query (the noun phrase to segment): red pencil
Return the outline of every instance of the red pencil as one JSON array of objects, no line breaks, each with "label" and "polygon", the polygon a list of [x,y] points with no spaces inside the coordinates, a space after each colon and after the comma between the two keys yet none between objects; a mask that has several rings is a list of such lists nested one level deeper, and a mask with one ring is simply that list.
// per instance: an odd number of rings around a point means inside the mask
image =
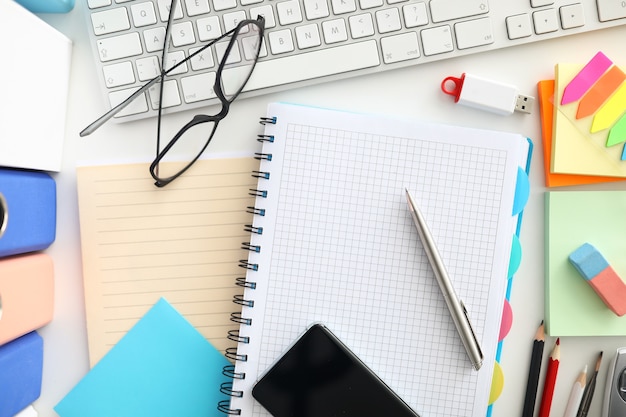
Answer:
[{"label": "red pencil", "polygon": [[542,397],[538,417],[549,417],[557,375],[560,359],[560,339],[557,338],[555,345],[551,353],[548,364],[545,382],[543,389]]}]

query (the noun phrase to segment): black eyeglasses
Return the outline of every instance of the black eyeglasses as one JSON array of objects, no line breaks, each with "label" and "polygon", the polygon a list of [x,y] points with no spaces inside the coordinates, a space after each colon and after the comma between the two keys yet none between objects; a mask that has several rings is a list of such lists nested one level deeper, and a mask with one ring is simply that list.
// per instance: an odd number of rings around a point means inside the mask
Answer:
[{"label": "black eyeglasses", "polygon": [[[258,60],[263,45],[264,19],[261,15],[255,20],[244,20],[238,23],[236,27],[191,53],[184,59],[167,68],[167,53],[170,40],[171,25],[178,0],[172,0],[167,23],[161,62],[160,74],[149,81],[131,95],[80,132],[80,137],[89,135],[114,116],[155,84],[159,82],[157,124],[157,155],[150,167],[150,172],[155,181],[155,186],[162,187],[168,184],[188,170],[199,158],[208,146],[213,138],[219,122],[227,116],[230,106],[244,88],[250,77]],[[221,103],[221,109],[213,115],[199,114],[181,128],[161,151],[161,127],[165,81],[166,76],[213,45],[220,46],[218,54],[218,70],[214,73],[208,73],[208,77],[214,76],[213,91]],[[210,132],[206,140],[184,134],[200,125]],[[191,159],[180,155],[192,155]],[[230,37],[228,42],[220,42]],[[184,148],[184,153],[176,151]],[[166,161],[171,163],[159,164]]]}]

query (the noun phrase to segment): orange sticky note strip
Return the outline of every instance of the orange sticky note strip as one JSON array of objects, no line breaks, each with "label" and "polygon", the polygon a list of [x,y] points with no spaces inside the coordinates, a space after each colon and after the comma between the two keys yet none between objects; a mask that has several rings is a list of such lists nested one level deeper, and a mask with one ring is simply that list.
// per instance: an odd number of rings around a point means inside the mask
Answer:
[{"label": "orange sticky note strip", "polygon": [[555,84],[554,80],[543,80],[538,83],[538,96],[541,120],[541,127],[544,162],[545,182],[547,187],[553,187],[609,182],[621,181],[625,178],[602,176],[594,176],[552,173],[550,168],[552,152],[552,137],[554,118],[554,96]]},{"label": "orange sticky note strip", "polygon": [[581,100],[578,107],[576,117],[578,119],[594,114],[600,107],[616,90],[626,78],[626,74],[617,66],[613,66],[610,70],[603,74],[601,78],[597,82],[584,96]]}]

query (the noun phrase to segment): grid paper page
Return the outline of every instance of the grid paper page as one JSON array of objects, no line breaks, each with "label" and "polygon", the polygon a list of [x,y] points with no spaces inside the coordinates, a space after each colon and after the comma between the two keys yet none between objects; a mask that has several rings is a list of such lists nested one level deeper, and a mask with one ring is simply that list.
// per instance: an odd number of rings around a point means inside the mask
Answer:
[{"label": "grid paper page", "polygon": [[[272,153],[272,162],[264,162],[260,168],[271,173],[270,181],[259,182],[259,188],[267,187],[268,199],[257,199],[257,205],[265,207],[268,215],[254,221],[264,229],[256,243],[261,245],[261,253],[248,258],[260,268],[248,274],[248,279],[257,283],[257,289],[245,294],[255,302],[254,308],[244,308],[244,315],[253,318],[252,328],[241,327],[240,332],[251,339],[250,346],[240,344],[240,352],[249,354],[249,363],[238,364],[238,370],[245,371],[249,381],[235,381],[235,388],[244,390],[244,415],[268,416],[259,404],[248,398],[252,383],[314,322],[323,322],[421,416],[485,416],[505,290],[510,245],[515,223],[511,211],[519,156],[509,146],[513,141],[520,150],[518,136],[507,145],[477,146],[454,129],[443,135],[435,129],[416,139],[417,129],[396,129],[402,123],[378,125],[362,116],[342,113],[335,124],[331,113],[321,110],[290,109],[288,118],[277,106],[269,113],[278,115],[278,125],[267,129],[277,137],[275,143],[264,147],[264,153]],[[480,373],[472,370],[407,209],[405,186],[415,196],[429,224],[456,289],[468,309],[486,358]]]}]

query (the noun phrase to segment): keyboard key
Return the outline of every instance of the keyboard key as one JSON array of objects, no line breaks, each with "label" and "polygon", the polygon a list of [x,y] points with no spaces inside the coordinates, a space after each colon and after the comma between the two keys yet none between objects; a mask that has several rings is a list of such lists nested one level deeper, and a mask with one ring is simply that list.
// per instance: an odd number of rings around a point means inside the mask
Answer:
[{"label": "keyboard key", "polygon": [[362,10],[383,6],[383,0],[359,0],[359,4]]},{"label": "keyboard key", "polygon": [[274,17],[273,9],[271,5],[265,5],[261,6],[250,8],[250,15],[253,19],[260,15],[264,17],[265,21],[265,28],[267,29],[272,28],[276,26],[275,15]]},{"label": "keyboard key", "polygon": [[356,11],[356,0],[331,0],[332,9],[334,14],[336,15],[348,13]]},{"label": "keyboard key", "polygon": [[561,25],[564,29],[568,29],[585,26],[585,21],[584,12],[581,4],[578,3],[565,6],[563,6],[559,9],[561,20]]},{"label": "keyboard key", "polygon": [[304,0],[305,15],[308,20],[313,20],[322,18],[330,16],[329,9],[326,0]]},{"label": "keyboard key", "polygon": [[273,54],[279,54],[293,51],[294,49],[293,39],[291,33],[289,29],[271,32],[270,32],[268,37],[270,45],[270,49]]},{"label": "keyboard key", "polygon": [[209,17],[198,19],[197,22],[198,36],[201,41],[207,41],[219,38],[222,34],[222,32],[218,16],[207,16]]},{"label": "keyboard key", "polygon": [[143,58],[137,60],[136,63],[138,77],[140,81],[147,81],[159,75],[160,71],[159,59],[155,56]]},{"label": "keyboard key", "polygon": [[391,32],[400,30],[402,27],[401,23],[399,10],[396,8],[391,8],[389,9],[381,10],[377,11],[375,15],[378,28],[380,33],[383,34]]},{"label": "keyboard key", "polygon": [[[173,51],[175,52],[170,52],[166,54],[164,68],[168,69],[173,67],[185,59],[185,53],[182,51]],[[178,67],[170,72],[169,75],[174,75],[184,73],[188,71],[187,63],[183,63]]]},{"label": "keyboard key", "polygon": [[295,28],[296,40],[297,44],[300,49],[305,49],[321,45],[321,40],[319,30],[317,24],[307,24],[309,25],[300,26]]},{"label": "keyboard key", "polygon": [[347,30],[345,22],[342,18],[330,21],[326,21],[322,23],[322,30],[324,37],[325,42],[329,44],[345,41],[348,39]]},{"label": "keyboard key", "polygon": [[139,27],[151,25],[156,23],[157,21],[156,13],[154,9],[153,3],[149,2],[142,2],[144,3],[134,4],[131,7],[131,13],[135,27]]},{"label": "keyboard key", "polygon": [[599,19],[602,22],[619,19],[626,18],[626,2],[619,0],[597,0]]},{"label": "keyboard key", "polygon": [[215,72],[210,72],[181,78],[181,85],[184,99],[186,103],[190,103],[210,99],[216,97],[216,95],[213,89],[216,75]]},{"label": "keyboard key", "polygon": [[381,38],[382,55],[385,63],[393,63],[418,58],[420,54],[418,45],[417,34],[412,32]]},{"label": "keyboard key", "polygon": [[453,45],[451,31],[449,26],[446,25],[429,29],[425,29],[421,32],[422,42],[424,50],[424,54],[427,56],[453,51]]},{"label": "keyboard key", "polygon": [[[215,65],[212,53],[211,48],[207,48],[199,54],[194,56],[190,61],[192,69],[196,71],[212,68]],[[202,47],[197,48],[191,48],[189,51],[190,55],[194,53]]]},{"label": "keyboard key", "polygon": [[[113,117],[118,118],[135,114],[144,113],[148,111],[148,107],[145,94],[142,94],[136,98],[115,116]],[[110,105],[111,107],[115,107],[126,99],[138,89],[139,87],[115,91],[108,94]]]},{"label": "keyboard key", "polygon": [[532,26],[529,14],[518,14],[520,15],[508,16],[506,20],[507,31],[509,39],[517,39],[532,36]]},{"label": "keyboard key", "polygon": [[281,2],[276,5],[278,16],[279,21],[281,25],[287,25],[295,23],[298,23],[302,21],[302,13],[300,8],[300,4],[298,0],[290,0]]},{"label": "keyboard key", "polygon": [[490,17],[481,18],[457,23],[454,26],[457,43],[457,47],[460,49],[464,49],[491,44],[494,42],[494,39]]},{"label": "keyboard key", "polygon": [[[171,0],[158,0],[157,3],[160,18],[162,22],[167,22],[169,15],[170,8],[171,4]],[[179,2],[174,12],[174,19],[181,19],[183,16],[182,8]]]},{"label": "keyboard key", "polygon": [[120,7],[118,8],[112,9],[100,12],[93,13],[91,16],[93,30],[96,35],[103,35],[130,29],[130,23],[128,15],[125,7]]},{"label": "keyboard key", "polygon": [[538,7],[548,6],[554,4],[554,0],[531,0],[531,7],[535,8]]},{"label": "keyboard key", "polygon": [[163,49],[165,34],[165,27],[159,27],[157,28],[144,30],[143,34],[147,52],[154,52],[159,51]]},{"label": "keyboard key", "polygon": [[178,47],[188,45],[195,43],[195,37],[192,22],[188,21],[177,23],[172,25],[171,35],[171,39],[173,46]]},{"label": "keyboard key", "polygon": [[405,25],[407,28],[411,28],[426,25],[429,23],[424,2],[420,2],[402,6],[403,13]]},{"label": "keyboard key", "polygon": [[90,9],[94,9],[111,5],[111,0],[88,0],[88,5]]},{"label": "keyboard key", "polygon": [[[235,11],[233,12],[223,14],[224,27],[224,31],[227,32],[233,29],[238,25],[240,21],[247,19],[246,15],[244,10]],[[246,33],[249,31],[248,26],[241,28],[240,33]]]},{"label": "keyboard key", "polygon": [[105,62],[142,54],[142,48],[138,33],[130,33],[98,40],[97,45],[98,50],[101,61]]},{"label": "keyboard key", "polygon": [[235,0],[213,0],[213,4],[214,10],[219,11],[235,8],[237,5],[237,1]]},{"label": "keyboard key", "polygon": [[[295,55],[286,56],[272,60],[258,62],[253,73],[244,90],[250,91],[271,86],[288,84],[294,82],[318,78],[324,76],[338,74],[380,65],[379,54],[376,41],[372,39],[357,43],[347,44],[327,49],[305,52]],[[224,76],[227,77],[229,71],[237,72],[246,71],[236,68],[226,70]],[[310,65],[316,62],[324,62],[324,65]],[[292,68],[286,72],[285,68]],[[342,58],[351,57],[347,60]]]},{"label": "keyboard key", "polygon": [[195,16],[208,13],[210,9],[208,0],[185,0],[186,9],[189,16]]},{"label": "keyboard key", "polygon": [[535,31],[535,33],[540,34],[558,31],[559,25],[555,9],[545,9],[533,13],[533,20]]},{"label": "keyboard key", "polygon": [[[163,103],[162,107],[165,108],[177,106],[181,104],[180,93],[179,95],[178,84],[176,80],[166,80],[163,84]],[[149,94],[148,94],[152,109],[157,110],[159,106],[160,88],[161,83],[157,83],[148,89]]]},{"label": "keyboard key", "polygon": [[349,19],[349,24],[350,28],[351,36],[356,39],[374,35],[375,32],[372,17],[370,13],[366,13],[359,15],[351,16]]},{"label": "keyboard key", "polygon": [[131,84],[135,82],[135,77],[133,71],[132,63],[129,61],[125,61],[120,63],[104,66],[103,69],[105,82],[108,88],[112,88],[120,86],[125,85]]},{"label": "keyboard key", "polygon": [[488,5],[486,0],[431,0],[430,5],[432,20],[435,23],[483,14],[489,11]]}]

